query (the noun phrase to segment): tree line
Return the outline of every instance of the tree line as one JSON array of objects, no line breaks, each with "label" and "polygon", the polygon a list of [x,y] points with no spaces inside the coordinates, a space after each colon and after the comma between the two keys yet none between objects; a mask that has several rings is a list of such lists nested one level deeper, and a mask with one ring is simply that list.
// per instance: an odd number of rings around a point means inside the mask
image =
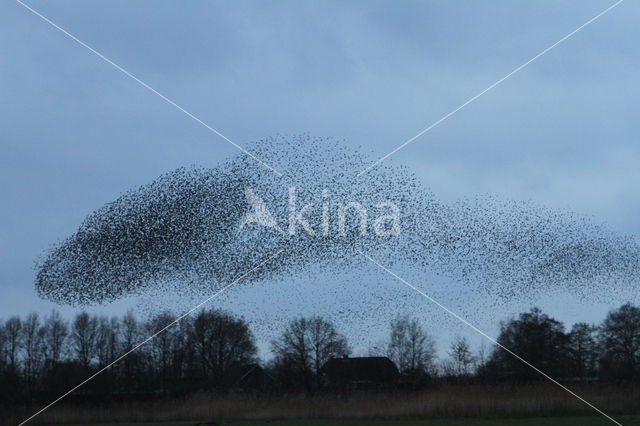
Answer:
[{"label": "tree line", "polygon": [[[73,394],[81,398],[128,397],[135,395],[177,395],[200,390],[227,391],[237,385],[238,374],[247,371],[246,366],[259,366],[273,380],[271,390],[313,392],[323,388],[322,368],[331,358],[349,356],[352,352],[347,339],[330,320],[317,316],[294,318],[271,344],[272,358],[264,363],[259,360],[255,337],[244,319],[224,311],[204,310],[169,327],[177,318],[167,311],[141,321],[131,312],[119,317],[95,316],[82,311],[69,321],[55,311],[45,317],[32,313],[23,318],[16,316],[0,321],[0,398],[7,403],[59,396],[101,369],[108,368]],[[398,368],[401,382],[419,385],[440,381],[456,381],[483,382],[540,380],[541,375],[500,347],[507,348],[544,372],[560,380],[638,381],[640,377],[640,308],[628,303],[609,312],[599,325],[576,323],[567,331],[562,323],[536,308],[501,323],[496,345],[473,350],[465,337],[455,337],[442,360],[437,356],[435,341],[417,318],[401,315],[390,322],[388,340],[368,351],[371,356],[388,356]],[[138,347],[139,343],[159,332],[157,336]]]}]

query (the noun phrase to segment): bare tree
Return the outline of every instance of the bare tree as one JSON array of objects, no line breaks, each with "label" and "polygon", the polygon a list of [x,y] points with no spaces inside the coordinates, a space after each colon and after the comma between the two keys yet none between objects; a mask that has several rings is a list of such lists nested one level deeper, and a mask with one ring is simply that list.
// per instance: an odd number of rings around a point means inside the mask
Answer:
[{"label": "bare tree", "polygon": [[84,368],[89,367],[95,356],[98,327],[98,322],[97,318],[90,316],[87,312],[83,312],[75,316],[72,326],[71,338],[76,359]]},{"label": "bare tree", "polygon": [[311,352],[311,359],[316,380],[316,390],[320,385],[320,371],[323,365],[330,359],[337,356],[347,356],[350,352],[346,338],[342,335],[338,333],[333,323],[318,316],[314,316],[308,320],[309,332],[309,340]]},{"label": "bare tree", "polygon": [[417,319],[406,316],[400,316],[391,321],[391,334],[387,349],[387,354],[396,364],[401,372],[410,375],[419,375],[427,373],[432,366],[435,358],[435,341],[424,330]]},{"label": "bare tree", "polygon": [[68,334],[68,323],[61,317],[60,313],[54,310],[46,319],[45,322],[46,331],[44,337],[44,344],[46,360],[48,364],[54,365],[60,362],[64,354],[65,345]]},{"label": "bare tree", "polygon": [[45,330],[37,313],[31,313],[26,318],[21,329],[24,352],[24,371],[27,387],[30,391],[33,388],[37,373],[41,372],[41,366],[44,360],[44,340]]},{"label": "bare tree", "polygon": [[[159,377],[161,388],[166,390],[168,378],[172,371],[176,370],[178,361],[175,356],[182,348],[180,347],[181,339],[179,335],[180,330],[176,325],[165,330],[149,342],[149,354],[151,362],[150,367],[154,370]],[[147,334],[152,335],[163,329],[168,325],[175,321],[175,316],[169,312],[166,311],[151,318],[145,325],[145,330]]]},{"label": "bare tree", "polygon": [[452,342],[448,353],[452,361],[454,374],[460,376],[464,376],[471,373],[471,369],[477,358],[473,354],[469,344],[465,337],[457,336]]},{"label": "bare tree", "polygon": [[488,351],[487,346],[484,340],[482,340],[478,349],[476,359],[476,364],[475,362],[476,369],[485,364],[487,361],[488,356],[487,355]]},{"label": "bare tree", "polygon": [[120,323],[117,317],[110,318],[103,316],[97,319],[96,345],[96,356],[100,366],[105,366],[117,358],[120,344],[119,338],[120,328]]},{"label": "bare tree", "polygon": [[578,377],[593,377],[596,373],[598,353],[597,340],[597,327],[584,323],[578,323],[573,325],[571,332],[568,335],[568,346],[570,367],[572,374]]},{"label": "bare tree", "polygon": [[132,312],[128,311],[124,316],[122,320],[122,352],[127,352],[131,350],[134,346],[138,344],[141,339],[141,333],[140,327],[137,320]]},{"label": "bare tree", "polygon": [[8,352],[7,337],[4,322],[0,320],[0,375],[4,372],[8,363]]},{"label": "bare tree", "polygon": [[17,371],[18,367],[18,359],[19,353],[22,347],[22,333],[21,335],[22,321],[18,316],[13,316],[6,321],[4,328],[5,332],[8,364],[9,368],[13,371]]},{"label": "bare tree", "polygon": [[[132,311],[128,311],[123,317],[121,323],[121,343],[120,353],[128,353],[143,340],[141,327]],[[132,352],[124,358],[119,366],[123,380],[124,389],[128,391],[132,390],[136,383],[142,369],[143,355],[139,352]]]},{"label": "bare tree", "polygon": [[234,364],[246,364],[254,361],[257,351],[252,333],[244,320],[233,316],[225,312],[212,310],[210,311],[202,311],[195,317],[191,328],[190,339],[195,355],[195,362],[202,372],[203,378],[212,381],[217,386],[222,386],[229,367]]},{"label": "bare tree", "polygon": [[319,387],[320,371],[323,365],[332,357],[343,356],[350,354],[346,338],[338,333],[333,323],[319,316],[307,318],[298,318],[291,321],[279,339],[272,341],[272,351],[281,364],[288,363],[295,375],[302,380],[307,390],[311,390],[313,381],[315,388]]},{"label": "bare tree", "polygon": [[302,384],[305,389],[310,390],[311,386],[312,364],[310,354],[311,349],[308,339],[308,321],[302,317],[291,321],[281,336],[277,339],[271,342],[271,349],[275,356],[276,369],[280,370],[281,381],[289,382],[289,385]]}]

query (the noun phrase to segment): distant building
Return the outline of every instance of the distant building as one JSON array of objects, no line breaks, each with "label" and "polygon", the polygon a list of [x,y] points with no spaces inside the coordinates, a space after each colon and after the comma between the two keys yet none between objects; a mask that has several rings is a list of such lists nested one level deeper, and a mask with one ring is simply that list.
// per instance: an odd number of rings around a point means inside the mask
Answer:
[{"label": "distant building", "polygon": [[398,382],[399,372],[395,364],[388,357],[344,357],[342,358],[332,358],[322,367],[322,373],[325,385],[331,387],[366,388],[382,388],[391,386]]},{"label": "distant building", "polygon": [[227,378],[226,382],[231,390],[250,392],[264,391],[273,388],[275,381],[259,364],[246,364],[242,365],[235,365],[231,367],[227,373]]}]

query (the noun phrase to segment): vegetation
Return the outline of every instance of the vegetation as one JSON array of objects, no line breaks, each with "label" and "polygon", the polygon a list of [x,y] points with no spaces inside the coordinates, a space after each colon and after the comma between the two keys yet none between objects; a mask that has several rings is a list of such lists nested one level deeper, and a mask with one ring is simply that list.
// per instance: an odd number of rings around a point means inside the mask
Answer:
[{"label": "vegetation", "polygon": [[[327,382],[323,366],[333,357],[345,357],[351,352],[346,338],[331,321],[321,317],[295,318],[272,343],[273,358],[262,365],[256,354],[255,340],[245,320],[226,312],[207,310],[170,327],[118,362],[41,416],[41,421],[55,421],[196,420],[204,418],[220,420],[289,418],[430,417],[468,417],[564,415],[593,414],[589,408],[545,379],[499,346],[474,352],[464,338],[455,338],[445,359],[437,360],[434,341],[416,318],[400,316],[391,322],[389,337],[382,354],[393,360],[400,373],[393,386],[361,388],[340,384],[340,389]],[[55,312],[44,318],[34,314],[0,321],[0,417],[21,420],[128,352],[148,336],[173,323],[174,317],[166,312],[140,322],[131,312],[121,317],[106,318],[80,313],[69,322]],[[611,311],[600,325],[576,324],[567,332],[563,324],[535,308],[503,323],[497,341],[605,411],[620,414],[636,413],[640,375],[640,308],[626,304]],[[243,388],[238,386],[238,366],[255,366],[272,380],[267,388]]]},{"label": "vegetation", "polygon": [[[227,422],[217,424],[221,426],[351,426],[552,426],[599,426],[603,424],[602,417],[590,416],[592,417],[561,417],[526,419],[389,419],[367,420],[292,420]],[[80,425],[83,426],[207,426],[206,423],[182,422],[170,423],[129,423],[90,425]],[[640,417],[630,416],[621,416],[616,419],[626,426],[635,426],[640,425]]]},{"label": "vegetation", "polygon": [[[401,391],[389,393],[354,392],[347,396],[336,394],[317,394],[310,396],[297,394],[255,395],[231,393],[223,394],[194,394],[181,398],[142,401],[129,399],[110,403],[80,403],[70,400],[63,401],[46,411],[28,424],[43,425],[168,421],[213,422],[286,419],[326,419],[330,420],[351,419],[371,420],[377,419],[510,418],[527,418],[573,416],[593,416],[601,425],[608,424],[605,419],[560,388],[546,381],[536,384],[511,386],[483,385],[442,385],[412,392]],[[612,416],[637,413],[640,388],[615,385],[580,384],[570,386],[573,390]],[[42,407],[39,403],[4,410],[0,406],[0,424],[16,425]]]}]

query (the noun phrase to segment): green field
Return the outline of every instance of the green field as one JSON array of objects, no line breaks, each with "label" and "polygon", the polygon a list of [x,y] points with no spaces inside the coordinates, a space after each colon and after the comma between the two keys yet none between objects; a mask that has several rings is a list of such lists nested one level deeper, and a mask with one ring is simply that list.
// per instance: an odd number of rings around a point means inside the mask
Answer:
[{"label": "green field", "polygon": [[[153,423],[105,423],[97,425],[73,425],[77,426],[211,426],[345,426],[549,426],[553,425],[566,426],[592,426],[613,424],[610,420],[600,416],[590,416],[588,417],[565,417],[543,418],[509,419],[404,419],[394,420],[390,419],[380,420],[280,420],[225,422],[221,423],[209,422],[175,422]],[[617,416],[616,420],[625,426],[640,426],[640,416]]]}]

